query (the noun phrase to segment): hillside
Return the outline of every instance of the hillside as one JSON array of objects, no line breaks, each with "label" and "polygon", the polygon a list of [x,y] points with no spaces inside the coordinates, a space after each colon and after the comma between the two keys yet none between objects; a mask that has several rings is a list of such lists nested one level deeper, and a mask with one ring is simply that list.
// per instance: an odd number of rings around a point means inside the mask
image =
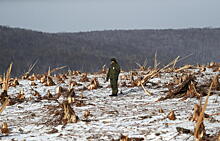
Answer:
[{"label": "hillside", "polygon": [[84,32],[78,33],[56,33],[52,34],[22,29],[0,26],[0,74],[2,74],[10,62],[14,63],[14,69],[12,73],[14,75],[20,75],[26,71],[31,64],[38,60],[37,64],[33,71],[37,73],[43,73],[47,71],[49,66],[53,68],[66,65],[71,69],[85,71],[94,72],[101,68],[104,64],[108,64],[111,57],[116,57],[124,70],[129,70],[137,67],[136,62],[142,64],[147,57],[148,60],[148,65],[153,66],[153,58],[156,51],[158,52],[158,59],[161,65],[165,64],[178,56],[182,57],[193,53],[193,56],[181,62],[180,65],[185,64],[204,64],[212,61],[219,62],[220,46],[220,28],[214,29],[184,29],[174,30],[170,29],[164,30],[127,30],[105,31]]}]

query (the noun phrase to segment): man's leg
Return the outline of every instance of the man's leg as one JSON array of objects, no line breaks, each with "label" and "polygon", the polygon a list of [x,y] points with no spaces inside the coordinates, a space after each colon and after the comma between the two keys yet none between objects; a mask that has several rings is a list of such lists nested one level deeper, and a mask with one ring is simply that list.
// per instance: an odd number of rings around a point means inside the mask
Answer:
[{"label": "man's leg", "polygon": [[113,95],[117,95],[118,91],[118,87],[117,80],[113,79],[111,80],[112,94]]}]

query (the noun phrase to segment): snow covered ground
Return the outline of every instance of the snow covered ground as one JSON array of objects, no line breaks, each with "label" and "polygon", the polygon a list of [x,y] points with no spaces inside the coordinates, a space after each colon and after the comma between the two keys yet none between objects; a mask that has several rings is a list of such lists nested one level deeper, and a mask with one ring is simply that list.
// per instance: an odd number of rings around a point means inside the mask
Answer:
[{"label": "snow covered ground", "polygon": [[[27,80],[19,80],[20,85],[14,87],[10,87],[8,93],[12,97],[16,95],[20,90],[24,90],[26,100],[24,102],[9,106],[0,114],[0,124],[7,121],[10,131],[11,132],[7,135],[0,134],[0,140],[46,140],[50,141],[59,140],[114,140],[118,140],[123,135],[133,138],[144,138],[144,140],[160,141],[185,140],[195,140],[192,134],[182,134],[176,131],[176,127],[181,127],[193,131],[194,129],[195,122],[190,121],[189,119],[193,112],[194,103],[195,104],[199,103],[196,98],[189,98],[185,100],[181,100],[181,98],[168,99],[163,101],[156,101],[161,97],[166,95],[168,90],[165,85],[170,82],[175,74],[173,73],[167,73],[163,72],[160,77],[156,77],[152,79],[146,84],[145,88],[153,94],[151,96],[147,95],[141,87],[119,87],[119,91],[123,91],[116,97],[110,97],[107,95],[111,94],[111,90],[108,86],[109,82],[104,84],[105,74],[88,74],[88,78],[91,79],[97,77],[99,82],[102,87],[94,90],[90,90],[80,91],[79,89],[90,84],[88,83],[79,82],[80,76],[73,77],[69,76],[64,83],[57,84],[55,80],[56,86],[45,86],[38,80],[34,81],[38,86],[30,86],[31,81]],[[38,100],[33,96],[34,90],[38,91],[43,97],[49,89],[54,96],[56,87],[60,86],[68,88],[68,83],[70,80],[74,80],[82,84],[82,86],[75,86],[76,99],[84,103],[80,106],[73,103],[72,107],[79,119],[78,123],[69,123],[65,126],[61,124],[59,125],[51,124],[50,121],[56,118],[49,107],[55,107],[59,104],[53,100]],[[220,115],[214,115],[204,121],[206,133],[212,135],[216,134],[220,132]],[[216,92],[210,96],[208,106],[205,113],[208,114],[220,113],[220,97],[218,92]],[[213,72],[212,69],[207,69],[197,80],[200,83],[205,82],[220,72]],[[176,116],[176,120],[171,120],[166,117],[173,110]],[[87,119],[82,115],[87,109],[91,114]],[[127,75],[131,72],[124,72],[119,75]],[[129,81],[127,80],[119,80],[120,83],[124,81]],[[60,97],[59,101],[62,101],[63,97]],[[203,97],[203,104],[204,102],[206,97]],[[164,112],[160,112],[161,108]]]}]

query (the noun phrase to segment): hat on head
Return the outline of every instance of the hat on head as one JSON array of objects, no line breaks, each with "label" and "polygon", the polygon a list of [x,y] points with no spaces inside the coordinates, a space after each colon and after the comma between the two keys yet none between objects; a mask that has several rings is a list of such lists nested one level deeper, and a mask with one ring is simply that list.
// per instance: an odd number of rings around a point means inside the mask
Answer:
[{"label": "hat on head", "polygon": [[115,58],[111,58],[111,62],[112,61],[116,62],[116,59]]}]

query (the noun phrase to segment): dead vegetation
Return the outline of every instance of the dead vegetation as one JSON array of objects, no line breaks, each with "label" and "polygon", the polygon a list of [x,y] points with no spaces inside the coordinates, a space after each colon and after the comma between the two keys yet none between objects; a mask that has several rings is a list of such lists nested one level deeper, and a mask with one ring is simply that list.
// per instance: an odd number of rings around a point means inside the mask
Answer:
[{"label": "dead vegetation", "polygon": [[[207,114],[205,112],[206,109],[208,104],[208,100],[211,93],[211,91],[213,87],[213,83],[211,83],[207,96],[203,107],[201,99],[200,97],[199,104],[194,104],[194,111],[190,120],[195,122],[194,131],[189,131],[191,130],[180,127],[177,127],[176,129],[178,133],[183,134],[190,134],[194,136],[195,141],[219,141],[219,136],[218,134],[213,136],[209,136],[206,132],[204,121],[205,118],[209,118],[211,117]],[[171,113],[167,116],[169,117],[170,115],[170,118],[172,114]]]},{"label": "dead vegetation", "polygon": [[[9,87],[15,87],[20,86],[20,78],[10,78],[10,73],[12,69],[12,64],[11,64],[6,74],[0,77],[0,83],[2,86],[2,92],[0,96],[1,104],[0,113],[8,106],[30,100],[37,102],[42,102],[43,100],[54,101],[58,104],[54,105],[49,105],[43,108],[48,110],[47,112],[49,117],[46,122],[42,123],[43,124],[49,125],[54,127],[60,125],[65,125],[69,123],[76,123],[79,121],[84,121],[88,122],[90,117],[92,117],[91,111],[85,110],[80,114],[84,116],[80,119],[79,116],[74,110],[75,107],[87,106],[88,101],[85,101],[86,97],[78,95],[86,90],[93,90],[103,88],[101,81],[97,76],[92,78],[86,73],[82,73],[78,71],[70,71],[66,74],[61,74],[52,76],[51,73],[63,68],[50,70],[50,68],[46,74],[34,74],[30,75],[30,72],[24,74],[22,78],[24,80],[29,80],[32,91],[32,97],[28,99],[23,89],[13,97],[8,95],[8,91]],[[166,95],[160,98],[155,102],[159,102],[176,98],[181,100],[185,100],[191,98],[201,99],[202,97],[207,96],[204,106],[200,103],[194,105],[194,110],[190,121],[195,122],[195,126],[194,131],[181,127],[176,128],[178,133],[182,134],[185,133],[193,135],[196,140],[206,139],[211,136],[206,135],[206,130],[204,122],[204,118],[209,118],[210,115],[206,114],[205,111],[208,104],[208,97],[216,91],[220,91],[219,74],[214,75],[211,79],[206,79],[205,83],[201,83],[198,79],[204,77],[206,69],[211,68],[216,71],[219,71],[220,65],[216,63],[209,64],[208,66],[194,66],[188,65],[178,68],[174,67],[179,60],[179,56],[163,68],[159,68],[159,64],[156,58],[156,53],[155,56],[155,64],[154,68],[147,68],[145,62],[143,66],[140,65],[140,69],[124,74],[120,76],[121,83],[120,86],[126,88],[141,87],[148,96],[155,96],[149,89],[152,87],[157,88],[167,88]],[[55,92],[48,90],[42,94],[33,88],[40,85],[48,87],[57,85],[58,84],[66,84],[63,86],[57,86],[54,91]],[[155,78],[162,78],[166,72],[172,74],[172,80],[167,83],[160,84],[160,81],[156,82],[150,81]],[[176,115],[176,110],[171,110],[167,114],[164,109],[160,108],[158,113],[165,114],[169,120],[176,120],[178,115]],[[120,141],[141,140],[145,140],[142,138],[130,138],[121,134]],[[7,123],[5,121],[1,128],[2,134],[10,134]],[[60,132],[54,128],[47,133],[50,134]],[[104,68],[99,74],[103,74],[107,71]],[[194,69],[198,69],[200,71],[191,71]],[[220,138],[217,134],[214,138]]]},{"label": "dead vegetation", "polygon": [[121,136],[119,140],[114,140],[117,141],[143,141],[145,139],[143,138],[129,138],[128,136],[122,135]]},{"label": "dead vegetation", "polygon": [[88,90],[91,90],[96,89],[101,87],[97,79],[98,78],[93,78],[95,79],[92,79],[90,83],[87,87]]},{"label": "dead vegetation", "polygon": [[174,111],[171,111],[168,115],[167,117],[171,120],[176,120],[176,117]]},{"label": "dead vegetation", "polygon": [[68,102],[64,102],[63,105],[64,114],[63,121],[65,123],[76,123],[79,119],[77,115],[75,114],[74,110],[73,110]]},{"label": "dead vegetation", "polygon": [[8,126],[8,125],[5,121],[2,125],[1,129],[0,129],[2,134],[8,135],[10,132]]},{"label": "dead vegetation", "polygon": [[208,103],[208,101],[211,91],[213,84],[214,83],[211,83],[208,94],[206,98],[206,99],[205,103],[203,107],[202,107],[201,103],[200,106],[197,108],[200,109],[196,112],[198,112],[198,118],[196,122],[196,124],[194,130],[194,137],[197,138],[195,139],[199,141],[206,137],[206,132],[204,124],[203,120],[204,122],[204,117],[205,111],[207,107]]}]

